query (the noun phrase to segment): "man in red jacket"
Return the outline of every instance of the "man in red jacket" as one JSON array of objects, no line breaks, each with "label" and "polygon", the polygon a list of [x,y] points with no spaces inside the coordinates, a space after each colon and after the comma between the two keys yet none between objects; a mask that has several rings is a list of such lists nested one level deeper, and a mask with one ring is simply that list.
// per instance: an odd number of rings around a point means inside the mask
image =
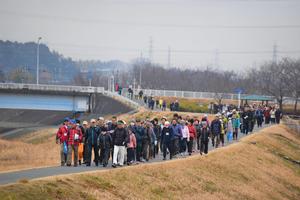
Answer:
[{"label": "man in red jacket", "polygon": [[74,150],[74,167],[77,167],[78,163],[78,148],[79,144],[82,140],[82,132],[80,128],[77,125],[75,120],[70,120],[71,128],[69,131],[68,138],[68,151],[67,162],[67,166],[71,166],[72,160],[72,153]]},{"label": "man in red jacket", "polygon": [[64,151],[64,146],[65,144],[67,148],[68,133],[68,129],[69,119],[67,118],[65,118],[63,123],[59,128],[56,134],[56,143],[59,144],[60,144],[60,150],[61,162],[61,166],[64,166],[67,160],[67,152]]}]

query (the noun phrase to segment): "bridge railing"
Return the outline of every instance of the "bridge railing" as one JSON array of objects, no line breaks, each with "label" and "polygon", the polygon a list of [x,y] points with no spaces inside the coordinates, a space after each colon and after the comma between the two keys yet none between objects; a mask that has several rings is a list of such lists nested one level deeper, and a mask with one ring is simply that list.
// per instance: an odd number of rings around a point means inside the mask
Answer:
[{"label": "bridge railing", "polygon": [[25,89],[32,90],[51,91],[61,91],[70,92],[89,93],[104,93],[104,87],[98,87],[80,86],[60,85],[52,85],[38,84],[40,85],[34,84],[28,84],[10,83],[0,83],[0,89]]},{"label": "bridge railing", "polygon": [[[191,98],[208,99],[212,99],[216,98],[216,96],[222,97],[222,99],[237,100],[238,98],[238,94],[230,93],[223,93],[203,92],[184,91],[170,90],[162,90],[146,89],[142,89],[144,95],[151,96],[173,97],[182,98]],[[288,104],[292,104],[295,103],[295,99],[291,97],[284,97],[284,103]],[[123,88],[122,91],[122,95],[127,97],[129,96],[128,92],[128,88]],[[134,95],[138,95],[138,94],[140,90],[136,89],[134,91]],[[249,96],[249,94],[241,94],[241,98],[247,96]],[[269,96],[265,96],[273,99],[275,97]]]},{"label": "bridge railing", "polygon": [[[222,93],[202,92],[185,91],[169,90],[160,90],[146,89],[142,89],[144,95],[151,96],[149,95],[156,96],[172,97],[185,98],[201,98],[214,99],[216,96],[216,94],[221,95],[223,99],[238,99],[238,95],[237,94],[229,93]],[[122,95],[124,96],[128,96],[128,88],[123,88],[122,91]],[[136,89],[134,91],[135,96],[136,94],[137,96],[140,90]],[[246,96],[245,94],[242,96]]]}]

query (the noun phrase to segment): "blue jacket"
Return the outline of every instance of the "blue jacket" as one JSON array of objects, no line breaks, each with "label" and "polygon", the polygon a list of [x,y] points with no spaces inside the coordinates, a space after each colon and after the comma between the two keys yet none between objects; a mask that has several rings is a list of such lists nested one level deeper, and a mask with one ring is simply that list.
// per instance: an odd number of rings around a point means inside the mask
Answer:
[{"label": "blue jacket", "polygon": [[174,133],[173,137],[177,137],[181,138],[182,136],[182,128],[180,124],[176,124],[175,127],[173,124],[169,126],[171,127],[169,128],[173,129],[173,135]]},{"label": "blue jacket", "polygon": [[216,119],[212,121],[211,124],[211,131],[213,135],[220,135],[222,130],[222,128],[221,121],[218,119]]}]

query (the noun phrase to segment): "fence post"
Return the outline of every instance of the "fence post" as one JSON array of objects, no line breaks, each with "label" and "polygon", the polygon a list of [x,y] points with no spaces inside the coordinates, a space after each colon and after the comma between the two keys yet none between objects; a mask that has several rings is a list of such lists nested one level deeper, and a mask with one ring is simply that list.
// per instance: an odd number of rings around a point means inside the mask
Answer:
[{"label": "fence post", "polygon": [[182,91],[182,97],[184,97],[184,91]]}]

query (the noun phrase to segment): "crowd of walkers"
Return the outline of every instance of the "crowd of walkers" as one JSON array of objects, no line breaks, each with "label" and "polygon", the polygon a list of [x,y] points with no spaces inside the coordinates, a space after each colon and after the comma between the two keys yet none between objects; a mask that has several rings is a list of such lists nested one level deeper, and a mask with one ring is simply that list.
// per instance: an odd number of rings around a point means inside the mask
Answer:
[{"label": "crowd of walkers", "polygon": [[102,116],[97,119],[91,119],[89,122],[85,121],[81,124],[79,120],[66,118],[63,123],[59,128],[56,135],[57,142],[61,147],[61,165],[71,166],[73,160],[74,166],[83,165],[90,166],[94,163],[97,166],[102,165],[107,168],[110,158],[112,162],[112,167],[122,166],[125,164],[130,165],[141,162],[147,162],[152,159],[156,158],[166,160],[167,156],[171,159],[191,155],[194,153],[207,154],[209,141],[211,141],[212,146],[216,148],[220,146],[224,146],[225,142],[230,142],[238,139],[239,132],[246,134],[253,131],[255,124],[260,128],[263,123],[280,123],[280,119],[282,115],[281,111],[275,107],[261,106],[244,106],[240,111],[235,109],[224,111],[215,115],[211,122],[206,114],[199,118],[187,116],[183,117],[175,113],[172,118],[168,119],[166,117],[150,119],[133,119],[128,123],[115,117],[107,122]]}]

